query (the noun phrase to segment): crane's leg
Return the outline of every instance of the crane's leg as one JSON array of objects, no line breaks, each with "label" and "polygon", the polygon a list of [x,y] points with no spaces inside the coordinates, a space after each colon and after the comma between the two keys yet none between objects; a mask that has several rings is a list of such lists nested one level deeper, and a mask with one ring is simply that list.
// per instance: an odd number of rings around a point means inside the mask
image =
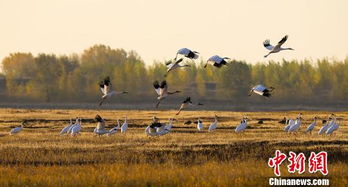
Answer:
[{"label": "crane's leg", "polygon": [[100,100],[99,105],[100,106],[101,106],[105,100],[107,98],[105,97],[104,97]]},{"label": "crane's leg", "polygon": [[182,106],[176,114],[177,115],[179,115],[182,109]]},{"label": "crane's leg", "polygon": [[268,54],[263,57],[266,58],[273,52],[269,52]]},{"label": "crane's leg", "polygon": [[159,100],[156,105],[156,107],[157,109],[159,105],[161,101],[161,100]]}]

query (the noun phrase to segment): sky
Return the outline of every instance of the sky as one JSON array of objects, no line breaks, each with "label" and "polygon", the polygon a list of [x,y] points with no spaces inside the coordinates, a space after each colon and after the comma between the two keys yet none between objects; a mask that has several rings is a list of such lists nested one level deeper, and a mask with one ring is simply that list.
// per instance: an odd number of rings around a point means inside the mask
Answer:
[{"label": "sky", "polygon": [[[216,0],[212,1],[194,0],[178,0],[172,1],[156,0],[0,0],[0,23],[1,27],[0,36],[0,60],[13,52],[30,52],[35,55],[39,53],[54,53],[59,55],[75,53],[79,53],[95,44],[103,44],[108,45],[112,48],[122,48],[137,51],[144,61],[148,64],[158,61],[174,58],[178,49],[185,47],[200,52],[201,58],[205,60],[213,55],[227,56],[239,60],[244,60],[250,63],[261,62],[268,60],[315,59],[325,57],[339,59],[345,59],[348,55],[348,0],[342,0]],[[292,47],[296,51],[287,51],[270,55],[266,60],[263,56],[268,52],[261,43],[266,39],[270,39],[272,43],[276,43],[285,35],[290,35],[283,47]]]}]

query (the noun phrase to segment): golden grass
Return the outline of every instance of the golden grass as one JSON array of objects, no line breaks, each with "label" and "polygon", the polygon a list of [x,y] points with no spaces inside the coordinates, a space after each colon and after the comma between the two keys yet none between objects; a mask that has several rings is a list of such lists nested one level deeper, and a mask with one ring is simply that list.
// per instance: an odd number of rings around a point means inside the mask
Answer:
[{"label": "golden grass", "polygon": [[[116,164],[81,165],[67,166],[6,166],[0,167],[0,182],[1,186],[126,186],[221,186],[268,186],[268,177],[274,177],[271,169],[267,168],[264,162],[251,160],[236,160],[230,163],[210,162],[199,165],[186,166],[166,163],[162,164]],[[330,165],[330,174],[325,178],[329,178],[331,186],[346,186],[348,182],[347,164],[336,163]],[[323,178],[320,174],[305,174],[299,177],[314,177]],[[285,174],[282,178],[289,177],[300,176]],[[285,166],[282,164],[282,172],[286,174]]]},{"label": "golden grass", "polygon": [[[16,109],[0,109],[0,186],[122,186],[126,185],[135,186],[254,186],[268,185],[268,177],[273,177],[272,169],[267,166],[267,159],[274,156],[274,152],[277,148],[286,153],[290,151],[303,152],[308,156],[311,151],[329,151],[329,177],[333,186],[344,186],[348,184],[347,178],[348,160],[348,129],[347,125],[348,112],[334,113],[342,119],[340,129],[331,136],[320,136],[316,134],[321,126],[320,122],[316,128],[314,133],[310,135],[302,133],[315,115],[325,119],[331,112],[303,112],[305,120],[300,132],[289,134],[283,132],[283,125],[276,123],[285,116],[296,117],[299,111],[285,112],[249,112],[185,111],[181,113],[174,125],[173,133],[160,137],[147,137],[144,133],[144,129],[150,122],[154,114],[164,122],[169,118],[174,116],[176,111],[167,111],[81,110],[38,110]],[[114,126],[117,118],[123,119],[126,114],[130,122],[128,133],[111,136],[96,137],[92,133],[95,123],[91,121],[97,113],[106,119],[109,127]],[[78,116],[84,119],[82,132],[78,137],[58,136],[59,131],[67,124],[68,119]],[[202,118],[205,128],[212,122],[215,112],[219,117],[220,124],[215,132],[197,132],[195,125],[183,125],[183,121]],[[239,122],[243,114],[251,118],[248,129],[240,134],[234,133],[234,128]],[[12,136],[7,135],[11,127],[18,126],[22,119],[31,120],[28,126],[19,134]],[[262,125],[256,123],[262,118],[267,118]],[[285,169],[286,165],[282,165],[284,175],[290,176]],[[304,173],[309,177],[323,176]]]}]

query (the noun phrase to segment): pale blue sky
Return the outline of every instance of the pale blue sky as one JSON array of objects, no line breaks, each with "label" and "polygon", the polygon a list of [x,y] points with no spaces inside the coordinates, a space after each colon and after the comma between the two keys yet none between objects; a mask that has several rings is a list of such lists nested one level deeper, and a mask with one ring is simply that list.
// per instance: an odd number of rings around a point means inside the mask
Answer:
[{"label": "pale blue sky", "polygon": [[289,34],[289,39],[284,46],[295,48],[295,51],[288,51],[269,56],[270,60],[315,58],[328,57],[345,58],[348,54],[348,0],[342,0],[221,0],[208,1],[196,0],[177,0],[173,1],[155,0],[126,0],[122,1],[114,0],[0,0],[0,21],[1,25],[0,40],[0,59],[12,52],[31,52],[35,54],[40,52],[61,54],[80,53],[85,49],[95,44],[104,44],[109,45],[113,48],[123,48],[127,50],[136,50],[149,65],[154,60],[172,59],[178,49],[184,47],[191,48],[200,52],[204,60],[216,54],[250,62],[265,61],[263,55],[267,53],[261,43],[268,38],[274,43],[279,41],[285,34]]}]

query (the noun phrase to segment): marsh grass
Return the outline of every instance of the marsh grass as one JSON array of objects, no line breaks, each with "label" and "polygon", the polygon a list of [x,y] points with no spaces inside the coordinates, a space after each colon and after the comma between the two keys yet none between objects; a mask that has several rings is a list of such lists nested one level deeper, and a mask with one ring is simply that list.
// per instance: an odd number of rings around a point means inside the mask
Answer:
[{"label": "marsh grass", "polygon": [[[0,186],[122,186],[126,185],[131,186],[259,186],[268,184],[268,177],[273,177],[272,169],[267,166],[267,159],[274,156],[276,148],[286,153],[289,151],[302,152],[308,157],[311,151],[327,151],[329,155],[329,177],[333,186],[347,186],[348,157],[347,112],[336,113],[340,118],[341,128],[331,136],[320,136],[316,133],[322,125],[319,123],[313,134],[302,133],[315,114],[324,120],[331,112],[304,112],[304,121],[300,132],[289,134],[282,132],[284,126],[277,122],[285,116],[295,117],[299,111],[285,112],[247,112],[185,111],[177,118],[172,133],[161,137],[147,137],[144,133],[144,129],[150,122],[154,114],[164,122],[169,118],[174,116],[176,111],[153,111],[93,110],[38,110],[16,109],[0,109]],[[122,120],[127,115],[129,119],[130,127],[126,134],[116,134],[110,137],[104,136],[98,137],[91,134],[96,123],[92,120],[97,113],[106,118],[109,128],[115,126],[117,117]],[[78,137],[58,136],[59,131],[67,124],[69,119],[79,116],[83,119],[82,132]],[[199,116],[203,121],[205,129],[212,122],[215,112],[219,117],[219,125],[216,131],[209,133],[207,131],[197,132],[195,125],[184,125],[185,120],[196,120]],[[247,116],[251,119],[245,132],[237,135],[233,130],[243,115]],[[20,121],[25,119],[29,120],[29,124],[21,133],[14,136],[8,136],[9,129],[19,125]],[[287,165],[281,165],[284,176],[292,176],[285,169]],[[322,175],[306,173],[300,176],[317,177],[323,177]],[[256,124],[259,119],[264,119],[264,124]]]}]

